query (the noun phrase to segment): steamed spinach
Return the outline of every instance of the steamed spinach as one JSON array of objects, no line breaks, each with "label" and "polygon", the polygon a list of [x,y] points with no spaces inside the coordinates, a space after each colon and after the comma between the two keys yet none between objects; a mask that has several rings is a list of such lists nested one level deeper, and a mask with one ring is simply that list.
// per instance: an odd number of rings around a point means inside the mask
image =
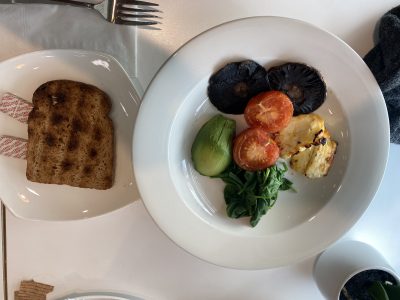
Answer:
[{"label": "steamed spinach", "polygon": [[277,199],[279,191],[292,189],[292,182],[284,177],[285,172],[289,169],[283,162],[280,166],[275,165],[262,171],[250,172],[244,170],[232,163],[224,172],[215,177],[221,178],[226,184],[224,191],[224,196],[227,207],[226,210],[229,217],[233,218],[250,217],[250,226],[255,227],[261,218],[275,203]]}]

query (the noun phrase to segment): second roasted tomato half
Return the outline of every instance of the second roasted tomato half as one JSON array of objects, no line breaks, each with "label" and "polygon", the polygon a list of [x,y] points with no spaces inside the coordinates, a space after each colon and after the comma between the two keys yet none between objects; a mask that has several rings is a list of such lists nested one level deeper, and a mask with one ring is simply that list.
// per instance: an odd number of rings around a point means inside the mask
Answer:
[{"label": "second roasted tomato half", "polygon": [[244,115],[245,119],[249,126],[254,127],[261,127],[269,133],[275,133],[286,127],[289,123],[293,115],[293,104],[286,94],[278,91],[270,91],[266,92],[263,92],[253,97],[248,103],[245,109]]},{"label": "second roasted tomato half", "polygon": [[233,150],[233,157],[236,164],[243,169],[250,171],[256,171],[263,170],[275,164],[279,156],[279,148],[275,142],[267,132],[260,128],[255,127],[253,128],[249,128],[243,131],[234,139]]}]

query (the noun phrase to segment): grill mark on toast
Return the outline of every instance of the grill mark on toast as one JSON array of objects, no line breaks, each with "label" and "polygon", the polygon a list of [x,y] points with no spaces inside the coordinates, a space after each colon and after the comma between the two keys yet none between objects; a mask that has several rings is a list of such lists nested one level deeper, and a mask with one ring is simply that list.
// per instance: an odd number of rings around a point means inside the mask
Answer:
[{"label": "grill mark on toast", "polygon": [[101,140],[102,135],[101,132],[97,126],[98,121],[95,115],[99,114],[93,114],[92,116],[93,120],[90,127],[87,130],[87,134],[92,137],[88,140],[89,142],[84,145],[85,149],[85,154],[81,170],[82,174],[81,179],[81,184],[85,183],[91,177],[95,177],[97,182],[104,182],[104,179],[99,176],[102,172],[94,172],[95,166],[97,166],[96,170],[102,169],[106,169],[105,165],[101,163],[104,158],[99,155],[102,149],[98,149],[99,147],[99,143]]},{"label": "grill mark on toast", "polygon": [[60,161],[60,166],[57,170],[55,176],[55,180],[60,184],[68,180],[74,186],[76,186],[76,176],[69,174],[74,168],[79,168],[79,164],[71,163],[75,160],[72,153],[80,147],[79,139],[74,135],[79,131],[80,127],[80,123],[76,120],[76,115],[79,111],[79,107],[77,102],[67,98],[61,91],[57,91],[56,94],[57,99],[62,99],[57,103],[68,105],[68,115],[67,119],[66,132],[69,134],[65,137],[66,147],[65,146],[59,159]]},{"label": "grill mark on toast", "polygon": [[[34,136],[34,139],[38,142],[34,143],[28,143],[28,153],[42,153],[45,147],[54,145],[54,136],[48,133],[49,128],[50,124],[49,120],[50,116],[39,109],[35,107],[30,113],[29,115],[33,120],[33,122],[39,123],[39,128],[34,132],[31,125],[29,130],[28,128],[28,140]],[[40,166],[48,163],[47,157],[31,154],[33,158],[33,164],[32,171],[29,175],[28,179],[33,177],[40,172]],[[39,92],[44,92],[43,86]],[[50,172],[54,172],[51,169]],[[42,136],[44,138],[39,138]],[[40,119],[44,119],[43,121]],[[29,117],[28,121],[29,123]]]},{"label": "grill mark on toast", "polygon": [[[85,124],[78,118],[73,118],[72,125],[71,138],[79,136],[80,149],[85,149],[87,142],[87,138],[85,137],[87,128],[85,128]],[[80,151],[78,155],[77,159],[80,163],[77,169],[78,169],[77,174],[74,179],[77,186],[85,185],[84,180],[84,176],[81,175],[85,173],[84,172],[85,163],[83,162],[85,159],[85,152]],[[77,96],[80,100],[75,102],[76,106],[75,107],[76,110],[80,109],[84,109],[84,103],[87,101],[84,98],[84,91],[80,88]]]}]

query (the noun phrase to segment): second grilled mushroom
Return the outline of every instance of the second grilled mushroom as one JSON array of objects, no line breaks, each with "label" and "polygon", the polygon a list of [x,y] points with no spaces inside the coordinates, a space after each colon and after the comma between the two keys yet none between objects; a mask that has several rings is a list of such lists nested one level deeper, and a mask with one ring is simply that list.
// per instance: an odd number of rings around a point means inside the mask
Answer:
[{"label": "second grilled mushroom", "polygon": [[286,93],[293,103],[294,109],[294,115],[305,114],[311,113],[321,106],[325,100],[327,92],[326,85],[320,73],[314,68],[301,63],[292,63],[292,62],[270,68],[267,72],[267,80],[271,90],[278,90]]}]

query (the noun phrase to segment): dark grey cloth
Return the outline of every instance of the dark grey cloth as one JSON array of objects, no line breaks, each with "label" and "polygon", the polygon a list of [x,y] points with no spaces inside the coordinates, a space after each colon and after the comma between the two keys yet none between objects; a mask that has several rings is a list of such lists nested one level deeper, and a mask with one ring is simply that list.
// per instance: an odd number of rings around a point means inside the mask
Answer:
[{"label": "dark grey cloth", "polygon": [[378,41],[376,45],[364,58],[364,60],[371,70],[375,77],[383,93],[386,103],[388,111],[390,123],[390,141],[393,143],[400,144],[400,6],[397,6],[389,11],[381,18],[378,30]]}]

